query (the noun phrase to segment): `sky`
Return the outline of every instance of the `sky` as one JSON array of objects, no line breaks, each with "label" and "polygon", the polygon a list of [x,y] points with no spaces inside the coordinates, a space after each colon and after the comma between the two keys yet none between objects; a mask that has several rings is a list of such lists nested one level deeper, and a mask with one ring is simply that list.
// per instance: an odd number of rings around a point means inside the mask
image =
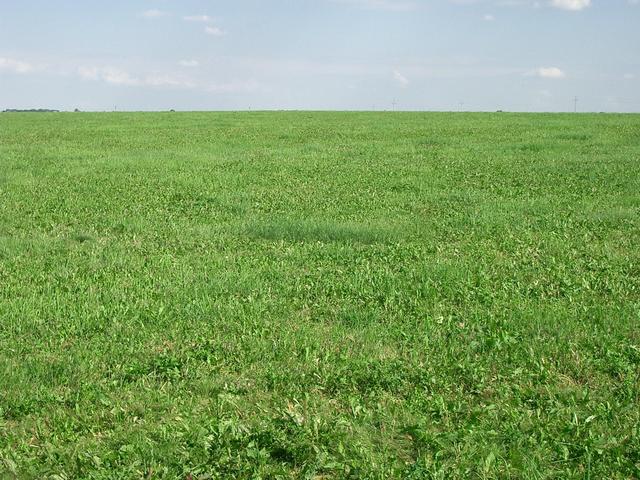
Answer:
[{"label": "sky", "polygon": [[0,0],[0,108],[48,108],[64,110],[255,110],[280,109],[333,110],[575,111],[640,112],[640,0],[101,0]]}]

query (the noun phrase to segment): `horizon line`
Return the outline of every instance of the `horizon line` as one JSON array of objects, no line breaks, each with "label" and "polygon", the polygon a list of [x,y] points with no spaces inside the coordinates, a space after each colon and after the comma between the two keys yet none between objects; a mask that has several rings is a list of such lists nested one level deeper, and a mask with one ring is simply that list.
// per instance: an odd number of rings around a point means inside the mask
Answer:
[{"label": "horizon line", "polygon": [[82,110],[78,109],[72,110],[48,108],[9,108],[0,111],[0,113],[275,113],[279,112],[322,113],[500,113],[523,114],[569,114],[573,115],[586,114],[614,114],[635,115],[640,114],[640,111],[609,111],[587,110],[583,111],[557,110],[541,111],[496,109],[498,110],[455,110],[421,109],[400,110],[384,109],[304,109],[290,108],[242,109],[214,109],[192,110],[168,109],[146,109]]}]

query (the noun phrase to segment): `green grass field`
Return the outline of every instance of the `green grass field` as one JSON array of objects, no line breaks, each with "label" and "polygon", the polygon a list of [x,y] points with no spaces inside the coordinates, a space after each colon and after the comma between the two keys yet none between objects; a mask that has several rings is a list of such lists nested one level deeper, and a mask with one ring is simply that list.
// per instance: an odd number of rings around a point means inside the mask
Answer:
[{"label": "green grass field", "polygon": [[312,478],[318,479],[529,478],[623,479],[640,477],[640,115],[601,115],[377,113],[246,113],[0,114],[0,473],[0,478],[99,479]]}]

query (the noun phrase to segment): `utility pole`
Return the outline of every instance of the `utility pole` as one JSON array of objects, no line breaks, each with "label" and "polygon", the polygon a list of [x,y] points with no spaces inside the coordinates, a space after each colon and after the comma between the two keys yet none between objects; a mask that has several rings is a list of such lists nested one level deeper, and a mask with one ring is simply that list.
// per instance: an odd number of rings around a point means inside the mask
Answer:
[{"label": "utility pole", "polygon": [[462,113],[463,109],[464,103],[462,102],[460,102],[459,105],[459,109]]},{"label": "utility pole", "polygon": [[395,111],[397,103],[395,99],[392,102],[392,111]]},{"label": "utility pole", "polygon": [[576,95],[574,98],[574,113],[577,113],[577,108],[578,98]]}]

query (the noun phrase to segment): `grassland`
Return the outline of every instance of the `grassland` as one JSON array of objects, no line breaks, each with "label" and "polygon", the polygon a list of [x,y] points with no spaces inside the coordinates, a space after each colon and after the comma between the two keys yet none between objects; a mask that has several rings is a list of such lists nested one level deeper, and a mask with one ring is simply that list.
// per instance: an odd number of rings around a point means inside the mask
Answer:
[{"label": "grassland", "polygon": [[0,114],[0,470],[6,478],[94,479],[315,478],[565,478],[620,479],[640,476],[640,115],[599,115],[365,113],[252,113],[58,114]]}]

